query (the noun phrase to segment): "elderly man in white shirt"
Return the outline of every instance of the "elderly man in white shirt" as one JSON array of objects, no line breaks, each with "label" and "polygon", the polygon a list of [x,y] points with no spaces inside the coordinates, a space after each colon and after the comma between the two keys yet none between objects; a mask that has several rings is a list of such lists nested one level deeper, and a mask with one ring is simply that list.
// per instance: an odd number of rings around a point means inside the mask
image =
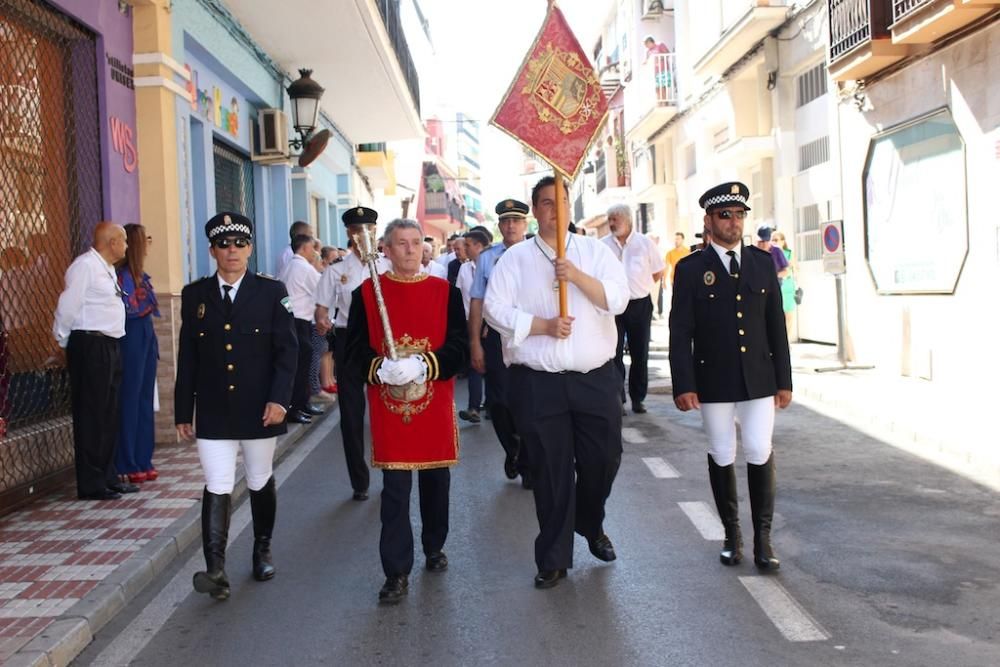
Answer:
[{"label": "elderly man in white shirt", "polygon": [[320,276],[313,263],[315,253],[313,238],[305,234],[298,234],[292,240],[292,256],[278,275],[278,279],[284,283],[289,295],[298,341],[298,357],[290,409],[285,421],[306,424],[311,423],[312,417],[322,414],[324,410],[309,404],[310,390],[309,376],[312,353],[312,324],[315,307],[314,295]]},{"label": "elderly man in white shirt", "polygon": [[425,241],[423,244],[423,254],[421,263],[421,267],[419,272],[424,273],[447,280],[447,271],[446,264],[442,264],[437,261],[432,260],[433,251],[433,247],[431,243]]},{"label": "elderly man in white shirt", "polygon": [[666,266],[663,257],[653,241],[634,229],[631,211],[627,205],[619,204],[608,208],[607,215],[611,233],[602,239],[624,266],[629,286],[629,302],[624,312],[616,317],[617,343],[615,362],[621,377],[621,403],[625,403],[625,382],[624,349],[627,338],[631,363],[628,375],[628,392],[634,414],[646,413],[644,405],[648,387],[648,357],[653,309],[651,294],[665,271]]},{"label": "elderly man in white shirt", "polygon": [[[567,234],[565,258],[556,259],[556,191],[553,177],[544,177],[532,190],[532,210],[540,230],[535,238],[513,246],[497,261],[488,284],[484,305],[486,320],[502,335],[504,362],[510,367],[509,398],[517,429],[530,454],[540,532],[535,542],[536,575],[534,583],[537,588],[554,587],[573,565],[573,531],[586,538],[592,555],[605,562],[617,558],[612,543],[604,531],[605,505],[621,460],[621,418],[617,372],[614,361],[617,333],[614,317],[625,310],[630,293],[622,265],[602,242],[586,237]],[[559,317],[558,280],[567,281],[569,316]]]},{"label": "elderly man in white shirt", "polygon": [[65,288],[59,299],[54,319],[53,334],[59,346],[65,349],[67,366],[70,377],[77,493],[80,499],[111,500],[120,498],[120,494],[138,491],[138,487],[118,480],[114,468],[118,431],[119,391],[122,373],[119,339],[125,335],[125,306],[113,264],[124,258],[127,247],[126,234],[122,226],[102,221],[95,228],[92,248],[75,259],[65,273]]}]

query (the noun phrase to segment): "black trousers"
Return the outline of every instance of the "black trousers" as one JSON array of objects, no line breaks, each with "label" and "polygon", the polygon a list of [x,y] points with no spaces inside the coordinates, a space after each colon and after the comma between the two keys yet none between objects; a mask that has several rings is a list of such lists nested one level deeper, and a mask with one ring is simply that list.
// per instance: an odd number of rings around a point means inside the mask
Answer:
[{"label": "black trousers", "polygon": [[302,410],[308,405],[310,394],[310,386],[309,377],[312,352],[312,324],[307,320],[295,318],[294,322],[298,343],[298,356],[290,407],[294,410]]},{"label": "black trousers", "polygon": [[[410,500],[412,485],[412,470],[383,470],[383,489],[381,495],[381,521],[380,554],[385,576],[411,573],[414,559],[414,547],[412,527],[410,521]],[[435,468],[418,471],[418,487],[421,521],[422,525],[421,538],[424,554],[428,555],[442,550],[448,533],[449,513],[450,468]]]},{"label": "black trousers", "polygon": [[369,486],[369,470],[365,460],[364,437],[365,389],[364,383],[359,379],[351,377],[346,371],[347,367],[346,351],[347,335],[346,328],[337,328],[335,332],[333,346],[335,373],[338,389],[338,401],[340,412],[340,427],[346,463],[352,487],[355,491],[366,491]]},{"label": "black trousers", "polygon": [[72,331],[67,346],[67,366],[70,378],[74,441],[75,466],[78,496],[99,493],[117,481],[114,466],[119,424],[119,393],[122,375],[120,344],[118,339]]},{"label": "black trousers", "polygon": [[522,472],[530,470],[529,453],[521,451],[520,440],[510,405],[509,396],[509,378],[510,372],[503,362],[501,337],[498,332],[489,327],[484,344],[484,351],[486,367],[485,379],[486,383],[486,403],[495,432],[507,456],[518,454],[518,470]]},{"label": "black trousers", "polygon": [[648,387],[648,362],[653,306],[651,296],[630,300],[625,311],[615,318],[617,327],[618,337],[615,362],[620,378],[619,385],[621,389],[621,402],[625,403],[625,379],[624,352],[625,340],[627,336],[631,364],[628,376],[628,395],[632,402],[640,402],[645,400]]},{"label": "black trousers", "polygon": [[515,417],[523,445],[530,453],[534,478],[534,495],[540,531],[535,543],[535,559],[539,570],[554,570],[573,567],[573,531],[590,540],[602,535],[605,507],[622,457],[621,416],[614,363],[610,362],[588,373],[547,373],[516,365],[511,368],[510,388]]}]

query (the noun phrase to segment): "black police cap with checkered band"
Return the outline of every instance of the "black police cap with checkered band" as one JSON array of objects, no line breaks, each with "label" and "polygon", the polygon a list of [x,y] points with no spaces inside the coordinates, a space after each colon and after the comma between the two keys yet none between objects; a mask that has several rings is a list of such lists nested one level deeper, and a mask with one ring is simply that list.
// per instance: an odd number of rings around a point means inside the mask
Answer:
[{"label": "black police cap with checkered band", "polygon": [[750,195],[748,187],[740,182],[727,182],[714,187],[705,192],[699,199],[699,205],[709,213],[714,209],[740,206],[747,210],[751,210],[747,204]]},{"label": "black police cap with checkered band", "polygon": [[234,212],[220,212],[211,218],[205,225],[205,231],[209,241],[221,236],[241,236],[247,238],[253,238],[253,224],[251,220],[244,215]]}]

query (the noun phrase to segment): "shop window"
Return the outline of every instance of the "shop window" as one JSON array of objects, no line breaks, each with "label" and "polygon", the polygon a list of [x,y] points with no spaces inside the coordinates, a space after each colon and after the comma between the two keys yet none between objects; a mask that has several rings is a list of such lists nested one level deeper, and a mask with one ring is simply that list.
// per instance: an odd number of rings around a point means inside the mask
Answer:
[{"label": "shop window", "polygon": [[967,192],[965,150],[963,139],[948,110],[943,110],[884,132],[871,140],[863,176],[866,257],[878,290],[882,294],[910,293],[953,293],[968,251]]}]

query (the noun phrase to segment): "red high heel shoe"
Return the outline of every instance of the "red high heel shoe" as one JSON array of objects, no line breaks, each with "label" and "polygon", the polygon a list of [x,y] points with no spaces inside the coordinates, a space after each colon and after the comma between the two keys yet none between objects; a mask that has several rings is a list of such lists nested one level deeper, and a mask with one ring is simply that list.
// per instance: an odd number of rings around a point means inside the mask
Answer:
[{"label": "red high heel shoe", "polygon": [[130,483],[137,484],[145,482],[148,478],[147,472],[138,472],[136,473],[129,473],[127,476]]},{"label": "red high heel shoe", "polygon": [[158,477],[158,471],[154,467],[149,470],[145,473],[147,481],[155,481]]},{"label": "red high heel shoe", "polygon": [[326,392],[332,394],[336,394],[338,393],[338,389],[336,384],[331,384],[333,385],[326,386],[321,389]]}]

